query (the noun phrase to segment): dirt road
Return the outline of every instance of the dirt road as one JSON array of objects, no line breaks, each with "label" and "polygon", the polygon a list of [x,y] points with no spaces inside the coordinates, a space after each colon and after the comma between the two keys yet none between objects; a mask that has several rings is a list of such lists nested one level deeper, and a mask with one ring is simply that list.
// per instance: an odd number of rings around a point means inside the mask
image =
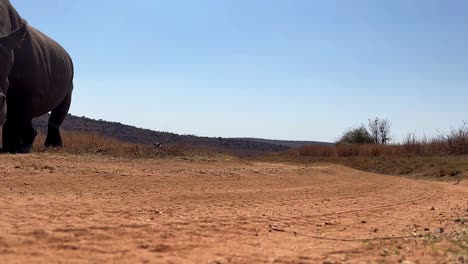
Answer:
[{"label": "dirt road", "polygon": [[[131,160],[92,156],[77,156],[56,154],[0,155],[0,263],[58,262],[81,263],[125,262],[129,263],[315,263],[394,262],[408,260],[414,263],[425,263],[461,261],[466,253],[466,239],[468,211],[468,182],[446,183],[418,181],[403,178],[370,174],[331,164],[313,164],[309,166],[257,163],[234,160]],[[380,238],[413,236],[386,240]]]}]

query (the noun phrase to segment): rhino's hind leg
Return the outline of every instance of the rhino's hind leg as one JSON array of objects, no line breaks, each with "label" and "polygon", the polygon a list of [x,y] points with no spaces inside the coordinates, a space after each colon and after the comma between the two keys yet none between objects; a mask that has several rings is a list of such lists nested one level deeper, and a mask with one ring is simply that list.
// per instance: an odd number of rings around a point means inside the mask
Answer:
[{"label": "rhino's hind leg", "polygon": [[45,142],[45,146],[50,147],[59,147],[63,146],[59,128],[61,124],[62,124],[66,117],[71,103],[71,91],[70,93],[59,106],[51,111],[51,115],[48,122],[48,134]]},{"label": "rhino's hind leg", "polygon": [[45,142],[45,146],[48,147],[60,147],[63,145],[60,133],[59,126],[55,122],[51,122],[49,118],[48,129],[48,134]]}]

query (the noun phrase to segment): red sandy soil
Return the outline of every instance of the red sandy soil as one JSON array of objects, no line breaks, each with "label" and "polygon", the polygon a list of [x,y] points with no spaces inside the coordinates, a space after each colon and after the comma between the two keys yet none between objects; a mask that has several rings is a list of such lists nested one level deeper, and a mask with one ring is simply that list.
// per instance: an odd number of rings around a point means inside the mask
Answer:
[{"label": "red sandy soil", "polygon": [[170,159],[134,160],[94,156],[76,156],[60,154],[34,154],[30,155],[2,155],[0,169],[0,263],[229,263],[396,263],[447,263],[467,261],[466,220],[468,213],[468,182],[450,183],[419,181],[404,178],[371,174],[332,164],[289,165],[285,164],[255,163],[239,160],[198,160]]}]

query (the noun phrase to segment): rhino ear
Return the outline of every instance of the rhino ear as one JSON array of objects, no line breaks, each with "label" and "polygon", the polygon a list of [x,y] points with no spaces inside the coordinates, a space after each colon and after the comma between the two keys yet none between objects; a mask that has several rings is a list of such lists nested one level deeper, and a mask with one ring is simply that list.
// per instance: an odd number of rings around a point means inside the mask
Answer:
[{"label": "rhino ear", "polygon": [[20,28],[12,32],[7,36],[0,38],[0,44],[8,49],[12,50],[21,45],[22,42],[26,34],[27,28],[26,24],[22,24]]}]

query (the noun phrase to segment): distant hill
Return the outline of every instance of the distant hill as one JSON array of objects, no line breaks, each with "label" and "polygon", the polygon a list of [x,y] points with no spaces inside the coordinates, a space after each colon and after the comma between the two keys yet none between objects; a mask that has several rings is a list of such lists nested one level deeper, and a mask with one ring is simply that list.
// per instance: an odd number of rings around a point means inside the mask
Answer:
[{"label": "distant hill", "polygon": [[316,141],[303,141],[283,140],[276,140],[257,138],[238,138],[241,139],[246,140],[254,142],[266,143],[283,146],[290,148],[295,148],[307,145],[334,145],[333,143]]},{"label": "distant hill", "polygon": [[[215,151],[233,154],[240,156],[252,156],[264,154],[270,152],[275,152],[288,149],[289,147],[284,145],[245,139],[227,138],[200,137],[191,135],[179,135],[174,133],[154,131],[149,129],[145,129],[119,123],[92,119],[85,117],[80,117],[72,115],[68,115],[61,128],[64,130],[74,132],[95,133],[103,136],[115,138],[124,141],[141,144],[152,145],[153,143],[172,144],[180,144],[190,149],[195,149]],[[48,114],[33,120],[33,126],[43,133],[46,133],[47,129]]]},{"label": "distant hill", "polygon": [[[95,133],[103,136],[115,138],[127,142],[149,145],[154,143],[171,144],[179,144],[191,149],[207,150],[228,153],[240,156],[252,156],[264,154],[270,152],[276,152],[303,145],[320,144],[330,144],[330,143],[310,141],[298,141],[276,140],[253,138],[226,138],[200,137],[192,135],[180,135],[175,133],[155,131],[148,129],[140,128],[115,122],[101,120],[97,120],[85,117],[80,117],[73,115],[68,115],[61,128],[64,130],[74,132]],[[33,126],[43,133],[46,133],[47,129],[48,114],[39,118],[33,120]]]}]

